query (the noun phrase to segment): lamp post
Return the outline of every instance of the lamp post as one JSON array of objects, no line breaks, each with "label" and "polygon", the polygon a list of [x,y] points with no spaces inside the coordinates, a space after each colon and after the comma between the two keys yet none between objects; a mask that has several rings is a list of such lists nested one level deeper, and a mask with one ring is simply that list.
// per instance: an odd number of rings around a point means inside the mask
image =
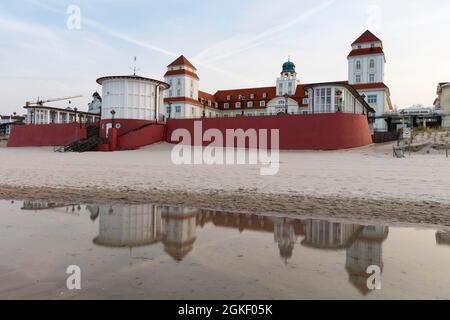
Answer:
[{"label": "lamp post", "polygon": [[285,113],[288,114],[288,108],[289,94],[286,93],[284,96],[285,100]]},{"label": "lamp post", "polygon": [[[364,101],[366,99],[366,95],[364,94],[362,94],[361,97]],[[362,114],[365,115],[365,109],[363,105],[363,110]]]},{"label": "lamp post", "polygon": [[168,118],[171,119],[172,109],[172,102],[168,102],[168,114],[169,112]]},{"label": "lamp post", "polygon": [[76,108],[74,108],[75,116],[75,123],[77,123],[77,113],[78,109]]},{"label": "lamp post", "polygon": [[111,110],[110,112],[112,117],[112,128],[116,127],[115,126],[114,119],[116,114],[115,110]]}]

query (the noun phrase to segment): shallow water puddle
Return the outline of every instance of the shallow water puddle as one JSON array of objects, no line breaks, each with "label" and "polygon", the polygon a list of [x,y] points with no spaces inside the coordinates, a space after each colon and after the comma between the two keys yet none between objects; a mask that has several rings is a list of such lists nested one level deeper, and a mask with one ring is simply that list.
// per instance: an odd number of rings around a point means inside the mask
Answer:
[{"label": "shallow water puddle", "polygon": [[[302,220],[265,216],[238,214],[157,205],[68,205],[40,202],[0,202],[0,299],[43,299],[273,299],[315,299],[450,298],[450,232],[435,230],[359,225],[318,220]],[[79,266],[81,271],[81,290],[67,290],[67,268],[72,265]],[[381,290],[372,290],[375,283],[381,285]],[[381,273],[378,277],[376,267]]]}]

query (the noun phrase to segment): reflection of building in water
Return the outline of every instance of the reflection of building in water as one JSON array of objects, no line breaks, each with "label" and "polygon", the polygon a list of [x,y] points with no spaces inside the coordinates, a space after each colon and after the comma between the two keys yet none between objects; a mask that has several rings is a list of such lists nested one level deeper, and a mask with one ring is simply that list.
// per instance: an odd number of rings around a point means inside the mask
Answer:
[{"label": "reflection of building in water", "polygon": [[280,255],[285,262],[292,257],[295,244],[299,236],[303,236],[304,234],[303,222],[299,220],[293,220],[289,219],[263,216],[247,214],[248,215],[208,211],[203,211],[201,215],[197,217],[197,224],[203,227],[208,223],[212,223],[216,226],[237,229],[241,232],[246,231],[254,231],[259,232],[274,233],[274,238],[277,243],[280,250]]},{"label": "reflection of building in water", "polygon": [[441,231],[436,233],[436,241],[438,245],[450,245],[450,232],[443,232]]},{"label": "reflection of building in water", "polygon": [[74,214],[78,215],[81,210],[81,206],[78,204],[66,204],[53,202],[37,201],[24,201],[22,206],[21,209],[23,210],[32,211],[51,210],[60,209],[64,209],[64,211],[70,214]]},{"label": "reflection of building in water", "polygon": [[302,245],[312,248],[330,250],[339,250],[348,248],[356,237],[362,228],[362,226],[350,224],[336,223],[318,220],[305,220],[305,239],[302,243]]},{"label": "reflection of building in water", "polygon": [[360,234],[347,251],[346,258],[346,269],[349,275],[349,280],[358,290],[364,294],[368,294],[370,291],[367,286],[367,281],[370,275],[366,273],[369,266],[378,266],[382,271],[384,266],[382,255],[382,244],[387,238],[389,232],[388,227],[372,226],[368,226],[363,228]]},{"label": "reflection of building in water", "polygon": [[161,210],[162,211],[163,239],[164,248],[167,253],[177,261],[182,261],[185,256],[193,249],[193,245],[196,239],[196,218],[200,211],[196,209],[179,208],[175,207],[162,207]]},{"label": "reflection of building in water", "polygon": [[297,240],[297,234],[296,236],[293,221],[289,219],[279,218],[275,220],[274,238],[278,245],[280,251],[280,255],[286,263],[293,256],[293,252],[295,244]]},{"label": "reflection of building in water", "polygon": [[100,207],[97,205],[87,205],[86,208],[86,210],[90,212],[90,217],[92,221],[96,221],[100,214]]},{"label": "reflection of building in water", "polygon": [[110,247],[134,247],[150,245],[162,242],[166,252],[176,260],[180,261],[192,250],[196,237],[196,217],[199,212],[198,210],[186,209],[174,207],[162,207],[154,205],[137,205],[133,206],[115,206],[114,208],[109,206],[88,206],[87,208],[91,213],[91,219],[95,220],[95,216],[99,216],[99,236],[93,240],[95,244]]},{"label": "reflection of building in water", "polygon": [[[95,244],[111,247],[134,247],[147,245],[158,242],[162,240],[162,228],[161,213],[157,206],[153,205],[137,205],[135,206],[115,206],[114,208],[107,206],[100,206],[98,210],[99,212],[99,235],[94,241]],[[94,208],[92,212],[96,212]]]}]

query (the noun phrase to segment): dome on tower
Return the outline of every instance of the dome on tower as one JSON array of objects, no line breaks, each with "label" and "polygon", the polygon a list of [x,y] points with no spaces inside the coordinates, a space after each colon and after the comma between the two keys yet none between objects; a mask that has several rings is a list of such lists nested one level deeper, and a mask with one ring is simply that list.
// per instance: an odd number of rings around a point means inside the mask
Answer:
[{"label": "dome on tower", "polygon": [[282,73],[294,73],[296,72],[295,69],[296,68],[294,63],[290,61],[283,63],[283,68]]}]

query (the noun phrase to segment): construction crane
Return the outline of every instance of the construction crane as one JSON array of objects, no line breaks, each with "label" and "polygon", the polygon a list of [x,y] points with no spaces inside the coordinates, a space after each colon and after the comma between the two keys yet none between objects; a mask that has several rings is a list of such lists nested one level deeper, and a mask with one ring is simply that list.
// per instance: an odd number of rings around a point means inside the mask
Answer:
[{"label": "construction crane", "polygon": [[76,96],[72,96],[68,97],[51,99],[47,100],[41,100],[38,98],[39,99],[35,102],[31,102],[27,101],[26,104],[27,107],[32,106],[42,106],[47,103],[62,101],[74,99],[83,97],[82,95],[78,95]]}]

